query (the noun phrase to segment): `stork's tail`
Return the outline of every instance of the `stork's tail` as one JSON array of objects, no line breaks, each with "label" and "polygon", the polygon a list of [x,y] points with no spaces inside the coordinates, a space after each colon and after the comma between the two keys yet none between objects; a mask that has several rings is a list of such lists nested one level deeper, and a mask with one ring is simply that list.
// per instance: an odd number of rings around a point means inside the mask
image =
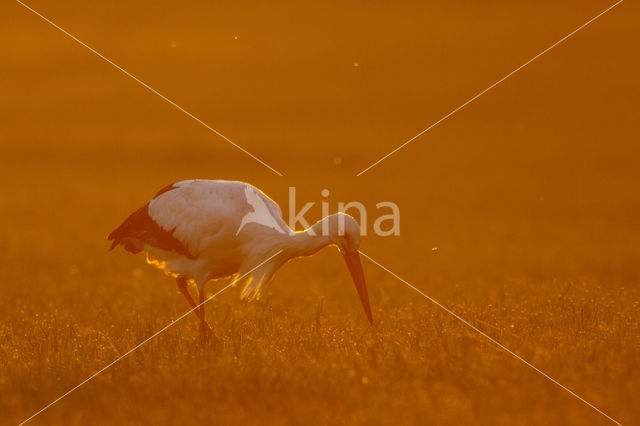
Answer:
[{"label": "stork's tail", "polygon": [[136,254],[142,251],[143,247],[132,238],[136,236],[136,229],[139,225],[141,216],[147,216],[147,206],[143,206],[128,217],[114,230],[106,236],[108,241],[113,241],[109,249],[110,251],[119,245],[123,246],[125,250],[131,253]]}]

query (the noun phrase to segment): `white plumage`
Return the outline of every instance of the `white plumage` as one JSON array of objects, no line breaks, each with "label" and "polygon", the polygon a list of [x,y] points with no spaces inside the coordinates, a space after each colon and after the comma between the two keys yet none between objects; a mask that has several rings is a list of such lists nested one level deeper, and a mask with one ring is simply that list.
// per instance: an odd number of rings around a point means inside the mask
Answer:
[{"label": "white plumage", "polygon": [[[249,185],[245,185],[245,194],[247,202],[254,210],[244,215],[242,219],[239,227],[235,234],[238,235],[244,226],[249,223],[258,223],[273,229],[282,234],[290,234],[294,232],[285,225],[281,218],[281,212],[278,206],[270,199],[263,194],[259,190]],[[266,201],[269,201],[268,206]]]},{"label": "white plumage", "polygon": [[[146,252],[148,262],[176,278],[180,289],[192,306],[196,306],[187,289],[187,282],[192,279],[197,285],[200,295],[200,301],[204,300],[203,286],[208,280],[246,274],[242,297],[259,298],[277,269],[293,257],[311,255],[327,245],[337,245],[345,257],[368,318],[372,321],[368,297],[358,253],[360,238],[359,226],[351,216],[340,213],[328,216],[305,231],[295,232],[286,225],[277,204],[258,189],[244,182],[215,180],[186,180],[162,188],[150,202],[136,211],[107,237],[113,241],[111,249],[120,244],[131,253]],[[195,312],[200,317],[205,338],[210,335],[210,329],[204,320],[204,307]]]}]

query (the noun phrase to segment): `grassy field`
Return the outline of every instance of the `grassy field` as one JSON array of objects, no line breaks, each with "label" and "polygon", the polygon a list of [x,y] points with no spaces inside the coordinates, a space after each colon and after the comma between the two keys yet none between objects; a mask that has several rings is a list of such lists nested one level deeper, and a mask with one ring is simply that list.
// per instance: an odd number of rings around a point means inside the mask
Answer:
[{"label": "grassy field", "polygon": [[[307,219],[320,219],[320,191],[328,187],[332,212],[340,201],[361,200],[375,220],[377,202],[391,200],[401,208],[401,236],[364,238],[363,251],[620,422],[632,425],[640,416],[640,311],[640,180],[637,120],[640,64],[635,53],[637,6],[626,3],[362,177],[354,174],[610,5],[602,2],[526,4],[492,3],[481,9],[466,1],[442,5],[324,5],[308,10],[292,3],[164,4],[112,2],[99,6],[76,2],[55,5],[36,0],[30,4],[284,173],[280,178],[189,119],[17,5],[1,5],[8,23],[4,28],[0,140],[0,424],[17,424],[188,310],[173,281],[122,250],[108,252],[107,233],[167,183],[194,177],[244,180],[258,186],[287,210],[288,187],[296,186],[299,203],[316,201]],[[32,424],[369,424],[609,424],[607,419],[473,331],[392,276],[366,260],[364,264],[376,323],[369,327],[338,251],[329,248],[312,257],[285,265],[258,304],[241,301],[236,287],[206,304],[218,342],[202,346],[195,317],[186,318],[34,419]],[[227,283],[211,282],[211,294]]]}]

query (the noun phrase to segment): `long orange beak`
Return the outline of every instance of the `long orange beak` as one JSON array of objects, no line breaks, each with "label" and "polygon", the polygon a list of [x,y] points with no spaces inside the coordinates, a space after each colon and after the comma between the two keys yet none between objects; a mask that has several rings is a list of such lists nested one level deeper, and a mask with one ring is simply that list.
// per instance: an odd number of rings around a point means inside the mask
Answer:
[{"label": "long orange beak", "polygon": [[373,324],[373,320],[367,288],[362,267],[359,253],[356,251],[352,252],[346,252],[343,254],[349,270],[355,285],[366,315],[370,323]]}]

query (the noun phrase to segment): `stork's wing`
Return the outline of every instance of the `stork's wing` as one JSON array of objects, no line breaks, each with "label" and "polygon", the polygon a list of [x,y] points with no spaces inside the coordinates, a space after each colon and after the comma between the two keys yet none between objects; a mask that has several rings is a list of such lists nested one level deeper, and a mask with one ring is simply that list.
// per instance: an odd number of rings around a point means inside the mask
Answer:
[{"label": "stork's wing", "polygon": [[117,228],[109,234],[108,240],[113,240],[110,251],[118,245],[123,245],[124,248],[131,253],[138,253],[143,250],[145,245],[149,245],[163,250],[175,252],[194,259],[195,257],[184,244],[173,236],[173,230],[169,231],[162,229],[155,221],[151,219],[148,213],[148,203],[132,214]]},{"label": "stork's wing", "polygon": [[228,250],[236,248],[240,242],[237,235],[243,220],[248,213],[255,213],[256,208],[272,218],[267,227],[277,227],[286,231],[288,228],[281,217],[281,212],[277,204],[255,187],[241,182],[215,180],[187,180],[170,185],[159,191],[151,201],[133,214],[117,229],[108,238],[114,240],[114,245],[123,244],[128,251],[137,252],[143,250],[146,244],[165,250],[173,251],[191,257],[196,257],[204,251],[210,249]]},{"label": "stork's wing", "polygon": [[174,184],[174,189],[162,193],[149,202],[149,217],[165,231],[172,231],[172,235],[187,247],[190,252],[196,255],[209,248],[216,246],[227,249],[231,248],[234,241],[233,237],[240,223],[241,219],[251,208],[247,203],[244,194],[244,183],[226,181],[190,180]]}]

